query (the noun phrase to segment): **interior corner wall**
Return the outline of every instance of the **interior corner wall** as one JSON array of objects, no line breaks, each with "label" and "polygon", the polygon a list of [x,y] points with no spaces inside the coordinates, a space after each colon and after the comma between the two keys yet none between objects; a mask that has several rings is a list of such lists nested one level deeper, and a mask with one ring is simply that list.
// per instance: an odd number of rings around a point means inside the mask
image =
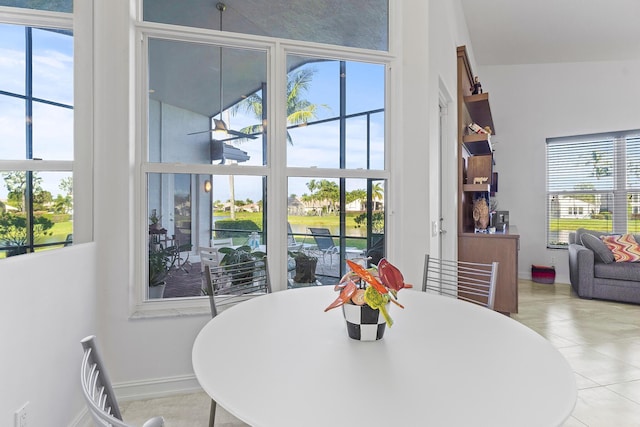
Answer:
[{"label": "interior corner wall", "polygon": [[556,265],[556,282],[569,283],[567,250],[546,248],[546,159],[545,138],[634,129],[640,128],[640,85],[636,82],[640,71],[640,61],[566,63],[479,67],[478,72],[484,90],[489,93],[496,133],[492,140],[495,150],[495,169],[499,174],[498,208],[510,212],[510,223],[517,225],[520,235],[519,274],[520,278],[530,278],[531,264]]},{"label": "interior corner wall", "polygon": [[[394,261],[403,271],[408,281],[418,283],[422,277],[422,267],[424,254],[431,251],[437,238],[431,234],[431,222],[438,219],[436,188],[440,166],[438,156],[439,102],[440,82],[442,82],[453,99],[456,100],[456,46],[468,43],[468,35],[460,1],[451,2],[433,1],[408,4],[400,2],[401,14],[400,32],[394,37],[400,40],[401,73],[396,78],[399,86],[394,87],[393,99],[396,103],[391,109],[394,120],[392,161],[391,172],[395,190],[399,193],[394,195],[391,209],[389,235],[391,241],[395,240],[389,250],[395,257]],[[451,141],[455,142],[455,107],[449,117]],[[455,246],[456,218],[450,219],[455,226],[445,238],[450,238]],[[452,174],[453,183],[444,183],[442,188],[457,188],[457,181]],[[450,202],[455,206],[455,199]]]},{"label": "interior corner wall", "polygon": [[27,402],[27,421],[29,426],[67,426],[86,407],[81,395],[79,370],[82,357],[81,339],[95,332],[95,244],[87,243],[49,251],[3,259],[0,263],[0,286],[2,294],[0,301],[0,340],[2,347],[2,357],[0,365],[0,426],[14,426],[14,412]]}]

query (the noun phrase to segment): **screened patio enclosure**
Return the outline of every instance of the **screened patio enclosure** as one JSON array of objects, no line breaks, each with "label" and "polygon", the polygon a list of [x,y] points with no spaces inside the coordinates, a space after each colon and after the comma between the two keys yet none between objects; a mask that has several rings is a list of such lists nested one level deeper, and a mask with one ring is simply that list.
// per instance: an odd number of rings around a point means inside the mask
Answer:
[{"label": "screened patio enclosure", "polygon": [[[234,246],[246,244],[254,231],[264,246],[269,238],[267,203],[282,203],[268,198],[268,151],[269,95],[267,69],[268,55],[264,50],[224,46],[216,43],[184,41],[150,37],[147,42],[149,67],[147,111],[148,131],[147,157],[143,164],[146,179],[147,215],[160,217],[158,228],[163,231],[149,236],[150,243],[162,240],[163,246],[177,248],[176,266],[167,279],[165,298],[201,296],[197,280],[191,276],[183,278],[194,283],[191,291],[171,291],[172,281],[178,283],[181,275],[200,273],[192,264],[199,262],[198,248],[211,245],[212,239],[232,237]],[[353,61],[343,61],[296,55],[287,55],[287,131],[272,143],[286,145],[287,167],[294,170],[351,169],[379,171],[384,168],[384,65]],[[336,248],[331,259],[319,264],[318,284],[332,284],[346,272],[344,258],[364,255],[384,235],[384,191],[386,180],[378,178],[346,178],[340,174],[311,176],[306,174],[289,176],[287,194],[293,205],[288,207],[287,219],[294,229],[289,237],[304,241],[303,250],[312,255],[319,254],[309,228],[317,225],[329,229]],[[224,135],[213,129],[222,120],[229,131]],[[362,77],[367,75],[367,85],[362,84]]]}]

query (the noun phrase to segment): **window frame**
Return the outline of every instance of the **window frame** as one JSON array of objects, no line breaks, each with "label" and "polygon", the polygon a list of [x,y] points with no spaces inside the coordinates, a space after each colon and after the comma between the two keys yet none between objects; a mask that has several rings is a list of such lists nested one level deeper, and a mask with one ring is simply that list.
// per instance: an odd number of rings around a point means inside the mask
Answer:
[{"label": "window frame", "polygon": [[[640,129],[632,130],[549,138],[546,139],[546,158],[545,163],[546,169],[546,248],[551,249],[567,249],[569,243],[551,242],[551,235],[552,211],[556,210],[552,205],[552,201],[563,196],[580,195],[591,195],[595,198],[610,198],[613,211],[611,218],[610,233],[629,233],[629,220],[627,200],[633,201],[632,196],[636,195],[640,190],[627,182],[627,155],[630,139],[636,144],[632,147],[638,150],[640,135]],[[595,150],[599,146],[611,145],[610,152],[611,156],[608,174],[611,178],[611,183],[607,188],[551,190],[551,179],[550,162],[564,160],[567,155],[550,157],[549,147],[553,145],[566,146],[581,143],[592,143]],[[582,206],[569,206],[567,217],[580,217],[584,215]],[[579,177],[577,172],[564,180],[568,183]],[[562,206],[558,205],[557,211],[562,215]],[[564,171],[573,170],[567,166]],[[568,232],[573,230],[564,230]]]},{"label": "window frame", "polygon": [[[30,159],[0,160],[0,172],[24,171],[29,172],[66,172],[71,173],[75,180],[75,170],[79,153],[86,151],[77,147],[76,141],[78,141],[78,130],[76,108],[78,87],[77,82],[83,80],[76,75],[79,69],[77,52],[78,44],[75,22],[73,13],[47,11],[43,10],[14,7],[0,6],[0,23],[5,24],[41,29],[45,28],[69,30],[73,32],[73,40],[74,52],[73,57],[74,81],[73,85],[74,95],[72,108],[73,112],[73,127],[74,131],[73,142],[73,156],[71,160],[50,160],[46,159],[38,160]],[[76,204],[77,200],[74,196],[74,214],[76,213]],[[42,101],[38,97],[30,97],[37,101]],[[75,13],[85,13],[82,7],[80,12]],[[74,231],[76,223],[74,215]],[[74,195],[76,187],[74,183]]]},{"label": "window frame", "polygon": [[[267,187],[268,201],[265,214],[273,228],[284,232],[269,232],[267,248],[270,258],[270,271],[275,289],[279,283],[286,283],[287,231],[287,186],[289,177],[378,179],[387,182],[386,191],[391,180],[389,139],[391,114],[385,114],[385,155],[384,168],[379,170],[307,168],[283,167],[277,165],[286,165],[286,144],[267,144],[266,166],[213,165],[203,164],[149,163],[146,159],[148,144],[148,129],[147,42],[149,37],[156,37],[217,45],[234,48],[247,48],[265,50],[267,57],[267,111],[272,112],[267,129],[267,141],[277,141],[276,135],[285,135],[287,126],[286,119],[286,62],[288,55],[316,56],[325,59],[368,62],[385,65],[385,111],[389,111],[391,78],[391,68],[395,58],[392,53],[297,41],[192,28],[186,28],[140,21],[136,23],[136,87],[136,160],[135,187],[137,204],[136,209],[136,223],[135,276],[133,298],[130,311],[131,318],[140,318],[205,314],[209,312],[208,300],[204,297],[151,300],[146,299],[146,259],[148,230],[146,174],[153,172],[170,173],[248,175],[262,175],[267,177]],[[391,200],[386,193],[385,200]]]}]

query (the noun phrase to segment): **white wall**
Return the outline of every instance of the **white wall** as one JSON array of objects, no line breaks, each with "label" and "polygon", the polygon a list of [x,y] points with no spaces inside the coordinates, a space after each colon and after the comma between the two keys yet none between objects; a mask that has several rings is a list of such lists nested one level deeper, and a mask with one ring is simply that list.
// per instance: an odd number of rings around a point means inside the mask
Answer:
[{"label": "white wall", "polygon": [[634,129],[640,128],[640,85],[636,82],[640,71],[640,61],[621,62],[573,63],[480,67],[478,73],[484,90],[489,93],[496,133],[492,140],[495,144],[496,170],[499,174],[499,191],[497,195],[500,210],[509,210],[510,222],[517,225],[521,235],[519,265],[519,277],[530,278],[531,264],[556,265],[556,282],[569,283],[567,250],[546,250],[546,189],[545,138],[552,137]]},{"label": "white wall", "polygon": [[[132,82],[136,81],[134,62],[135,43],[130,23],[131,9],[129,0],[94,1],[93,65],[95,74],[94,93],[85,97],[93,107],[93,201],[94,244],[78,245],[58,251],[3,260],[0,266],[3,294],[1,335],[3,350],[0,396],[0,425],[12,425],[13,412],[26,401],[30,401],[30,425],[69,425],[83,409],[79,385],[80,339],[89,334],[97,334],[119,396],[132,397],[154,396],[197,387],[191,364],[191,347],[197,333],[210,318],[206,315],[131,320],[130,313],[135,279],[140,269],[133,249],[137,231],[134,227],[135,212],[141,209],[134,150],[136,109]],[[393,128],[391,162],[394,190],[390,228],[390,254],[406,274],[408,281],[418,283],[421,277],[423,253],[430,247],[429,226],[432,204],[429,192],[433,173],[432,146],[438,141],[433,123],[437,123],[438,81],[442,80],[451,91],[455,90],[455,46],[468,43],[458,0],[453,6],[444,0],[400,8],[401,14],[393,18],[400,30],[399,63],[395,70],[391,112],[397,125]],[[38,365],[34,350],[44,351],[51,363]],[[45,374],[45,386],[35,387],[36,374]]]},{"label": "white wall", "polygon": [[29,402],[27,410],[29,426],[68,426],[85,406],[80,393],[80,380],[79,371],[82,354],[80,339],[96,332],[95,307],[95,244],[88,243],[51,251],[3,259],[0,263],[0,314],[0,340],[2,347],[0,369],[0,426],[14,426],[14,412],[25,403]]},{"label": "white wall", "polygon": [[449,251],[455,251],[456,238],[455,197],[454,193],[457,189],[456,168],[439,164],[438,150],[439,140],[439,98],[441,86],[453,100],[453,108],[449,108],[448,125],[446,131],[451,165],[455,165],[456,135],[455,131],[457,120],[455,102],[457,95],[456,46],[470,44],[460,1],[433,0],[428,2],[400,3],[402,8],[400,27],[401,31],[401,75],[398,79],[399,86],[394,88],[392,113],[397,125],[393,130],[391,145],[393,187],[396,191],[392,206],[388,234],[390,243],[389,258],[402,270],[407,282],[417,284],[421,283],[424,255],[428,252],[433,253],[437,248],[437,237],[431,234],[431,221],[438,221],[437,178],[441,167],[448,178],[444,183],[446,210],[451,214],[445,221],[449,230],[446,235]]}]

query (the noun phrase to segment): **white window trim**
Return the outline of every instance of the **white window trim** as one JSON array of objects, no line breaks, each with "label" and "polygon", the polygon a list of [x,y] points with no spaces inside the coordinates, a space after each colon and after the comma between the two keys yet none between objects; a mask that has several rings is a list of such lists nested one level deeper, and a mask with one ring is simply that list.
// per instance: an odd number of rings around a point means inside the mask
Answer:
[{"label": "white window trim", "polygon": [[[140,125],[136,132],[136,167],[135,198],[138,202],[136,208],[135,277],[129,315],[133,319],[144,318],[211,314],[207,297],[192,297],[161,300],[146,300],[146,244],[148,225],[146,219],[147,193],[144,177],[147,172],[186,173],[211,173],[267,176],[267,190],[271,200],[282,201],[282,203],[268,203],[267,217],[277,219],[279,227],[273,225],[267,249],[273,260],[269,265],[273,283],[285,283],[286,235],[277,231],[286,229],[286,213],[287,177],[294,176],[324,178],[369,178],[391,180],[390,163],[391,106],[390,71],[396,59],[392,53],[314,43],[232,33],[221,36],[219,31],[196,28],[187,30],[161,24],[140,21],[136,23],[136,107],[136,123]],[[283,135],[286,130],[286,101],[283,96],[274,96],[283,93],[286,81],[273,76],[285,75],[287,55],[317,56],[339,60],[377,63],[385,65],[385,170],[364,170],[273,167],[286,164],[286,147],[282,144],[269,144],[267,155],[267,166],[202,165],[158,164],[146,163],[143,158],[148,143],[146,131],[147,105],[146,70],[147,65],[145,44],[148,37],[163,37],[187,41],[209,43],[229,47],[261,49],[267,51],[268,111],[275,112],[267,131],[267,141],[276,141],[275,135]]]}]

